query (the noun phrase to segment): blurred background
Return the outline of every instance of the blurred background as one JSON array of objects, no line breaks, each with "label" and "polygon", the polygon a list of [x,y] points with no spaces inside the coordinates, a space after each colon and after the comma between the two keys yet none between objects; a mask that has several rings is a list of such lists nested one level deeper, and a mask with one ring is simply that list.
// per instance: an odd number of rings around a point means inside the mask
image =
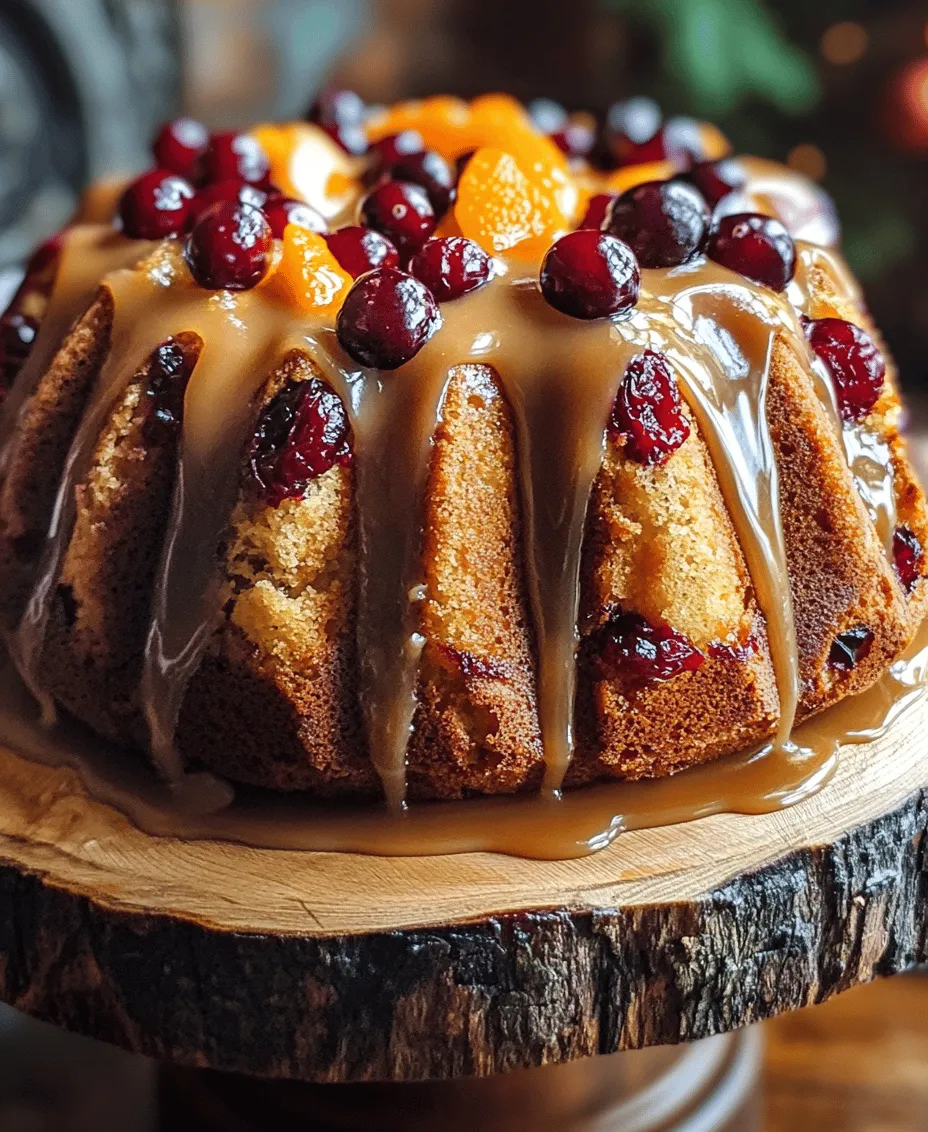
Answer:
[{"label": "blurred background", "polygon": [[37,239],[66,219],[78,188],[92,175],[111,170],[129,171],[146,164],[147,143],[157,123],[181,108],[216,125],[234,126],[259,118],[300,116],[318,86],[334,78],[374,102],[441,91],[467,95],[502,88],[526,99],[548,94],[572,109],[605,110],[611,102],[634,93],[653,95],[669,113],[690,113],[716,119],[741,151],[782,158],[822,182],[837,201],[845,229],[844,246],[910,385],[928,386],[928,274],[923,270],[928,240],[928,5],[923,0],[532,0],[0,0],[0,267],[17,262]]}]

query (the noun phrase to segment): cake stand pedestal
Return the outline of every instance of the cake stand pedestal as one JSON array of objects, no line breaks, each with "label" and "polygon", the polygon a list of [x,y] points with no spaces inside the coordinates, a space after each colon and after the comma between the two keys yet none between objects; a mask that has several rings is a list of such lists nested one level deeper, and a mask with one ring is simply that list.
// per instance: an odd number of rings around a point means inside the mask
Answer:
[{"label": "cake stand pedestal", "polygon": [[928,958],[928,702],[922,701],[876,743],[843,749],[835,778],[818,794],[785,811],[759,816],[722,815],[679,826],[624,834],[608,849],[579,861],[541,862],[486,854],[406,859],[259,850],[235,844],[158,839],[138,831],[121,815],[88,797],[74,772],[35,765],[0,747],[0,997],[25,1013],[158,1059],[163,1064],[163,1129],[199,1128],[227,1132],[303,1129],[483,1129],[634,1130],[723,1128],[743,1096],[757,1055],[753,1033],[721,1036]]}]

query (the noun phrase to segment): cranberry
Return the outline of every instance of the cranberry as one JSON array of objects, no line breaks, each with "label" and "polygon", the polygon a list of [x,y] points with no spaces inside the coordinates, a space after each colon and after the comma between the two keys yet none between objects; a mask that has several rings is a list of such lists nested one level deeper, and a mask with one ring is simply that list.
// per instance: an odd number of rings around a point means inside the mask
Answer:
[{"label": "cranberry", "polygon": [[700,123],[693,118],[678,116],[668,120],[660,132],[665,157],[681,168],[690,168],[694,163],[704,160],[705,152]]},{"label": "cranberry", "polygon": [[416,184],[425,189],[436,215],[443,215],[453,201],[456,193],[456,180],[455,173],[445,159],[435,151],[425,151],[408,155],[395,162],[390,171],[391,177],[398,181]]},{"label": "cranberry", "polygon": [[212,135],[203,157],[204,175],[208,181],[221,181],[235,179],[262,186],[267,184],[270,172],[270,163],[266,153],[257,139],[246,133],[225,132]]},{"label": "cranberry", "polygon": [[185,246],[185,257],[194,278],[200,286],[212,290],[247,290],[257,285],[265,275],[273,238],[270,225],[260,210],[234,201],[220,201],[210,207],[196,221]]},{"label": "cranberry", "polygon": [[153,144],[153,152],[158,165],[194,182],[198,181],[202,174],[201,160],[209,141],[209,132],[205,125],[195,119],[183,117],[164,124],[158,133]]},{"label": "cranberry", "polygon": [[360,124],[365,120],[366,106],[362,98],[353,91],[329,87],[320,92],[308,111],[308,120],[322,126],[330,126],[340,124]]},{"label": "cranberry", "polygon": [[425,150],[424,140],[418,130],[408,129],[397,134],[389,135],[371,144],[371,152],[381,169],[390,169],[395,164],[410,155],[421,153]]},{"label": "cranberry", "polygon": [[437,220],[434,209],[424,188],[417,184],[391,180],[380,185],[365,197],[361,205],[361,217],[365,224],[383,233],[393,242],[402,256],[407,257],[415,252],[428,238],[434,230]]},{"label": "cranberry", "polygon": [[710,232],[707,251],[710,257],[720,264],[776,291],[783,291],[795,274],[796,254],[793,240],[781,222],[771,217],[753,213],[739,213],[720,218]]},{"label": "cranberry", "polygon": [[452,300],[478,288],[491,279],[491,259],[477,243],[462,237],[446,237],[428,241],[410,261],[410,272],[427,286],[439,302]]},{"label": "cranberry", "polygon": [[831,668],[841,672],[849,672],[865,659],[870,652],[874,641],[874,632],[868,628],[860,626],[839,635],[833,642],[829,653],[828,664]]},{"label": "cranberry", "polygon": [[274,237],[282,239],[287,225],[292,224],[319,233],[326,233],[327,225],[321,214],[305,202],[291,198],[280,196],[271,198],[264,206],[263,210],[270,224]]},{"label": "cranberry", "polygon": [[15,380],[33,345],[38,329],[38,320],[28,315],[11,309],[0,317],[0,400]]},{"label": "cranberry", "polygon": [[336,465],[348,465],[351,459],[350,430],[343,402],[326,384],[314,377],[302,382],[288,382],[261,412],[251,450],[250,463],[254,479],[260,485],[267,503],[276,508],[287,498],[302,498],[309,483]]},{"label": "cranberry", "polygon": [[687,176],[701,192],[712,209],[727,195],[743,188],[747,181],[747,175],[739,160],[732,158],[726,158],[718,161],[703,161],[695,163]]},{"label": "cranberry", "polygon": [[540,275],[541,290],[548,303],[556,309],[575,318],[590,320],[623,313],[635,305],[639,295],[640,273],[634,254],[626,244],[611,235],[591,230],[579,230],[562,237],[548,251],[543,262]]},{"label": "cranberry", "polygon": [[590,122],[575,120],[571,120],[561,129],[551,134],[551,139],[567,156],[585,158],[591,153],[596,142],[596,131]]},{"label": "cranberry", "polygon": [[660,160],[664,157],[662,140],[659,135],[662,119],[662,113],[657,103],[649,98],[640,97],[613,104],[607,113],[606,128],[607,142],[614,160],[624,164]]},{"label": "cranberry", "polygon": [[353,156],[363,156],[368,150],[368,139],[366,129],[363,124],[346,122],[321,126],[324,131],[342,150]]},{"label": "cranberry", "polygon": [[356,278],[372,269],[380,267],[397,267],[399,263],[399,255],[393,243],[380,233],[370,228],[359,226],[348,226],[326,235],[326,240],[333,255],[343,269]]},{"label": "cranberry", "polygon": [[860,421],[867,416],[881,396],[885,379],[885,361],[873,338],[864,330],[853,323],[837,318],[825,318],[816,320],[807,320],[805,324],[806,335],[813,351],[824,363],[832,378],[841,417],[846,422]]},{"label": "cranberry", "polygon": [[149,365],[146,387],[150,410],[144,425],[146,438],[150,443],[158,443],[175,430],[182,421],[185,389],[195,366],[197,353],[171,338],[157,349]]},{"label": "cranberry", "polygon": [[31,255],[26,266],[26,280],[41,280],[51,286],[59,258],[63,247],[64,233],[59,232],[45,240]]},{"label": "cranberry", "polygon": [[601,229],[606,217],[607,211],[612,202],[617,198],[617,194],[610,193],[595,194],[590,200],[585,215],[579,227],[581,229]]},{"label": "cranberry", "polygon": [[653,624],[638,614],[622,612],[613,617],[597,635],[599,665],[608,673],[626,677],[633,683],[668,681],[685,672],[696,672],[703,664],[706,658],[684,635],[664,624]]},{"label": "cranberry", "polygon": [[647,350],[631,360],[627,367],[613,407],[609,431],[613,438],[622,438],[625,443],[625,453],[630,459],[645,465],[663,464],[690,436],[690,426],[684,413],[677,383],[663,354]]},{"label": "cranberry", "polygon": [[186,180],[167,170],[155,169],[143,175],[129,186],[123,194],[118,209],[123,231],[129,238],[155,240],[178,235],[185,230],[192,211],[195,194],[192,186]]},{"label": "cranberry", "polygon": [[720,641],[711,641],[707,648],[708,655],[713,659],[718,660],[743,663],[747,661],[759,651],[759,640],[752,632],[743,643]]},{"label": "cranberry", "polygon": [[563,129],[568,124],[568,115],[566,109],[558,102],[550,98],[542,97],[533,100],[527,104],[526,110],[537,130],[546,135],[552,135]]},{"label": "cranberry", "polygon": [[693,258],[702,248],[709,228],[710,212],[697,188],[680,181],[667,180],[648,182],[631,188],[611,203],[602,229],[626,242],[633,250],[641,266],[645,268],[667,268],[677,266]]},{"label": "cranberry", "polygon": [[237,178],[232,178],[209,184],[198,191],[192,208],[191,219],[194,223],[201,214],[217,202],[224,201],[231,201],[257,208],[264,208],[268,201],[268,194],[264,189]]},{"label": "cranberry", "polygon": [[903,526],[896,530],[893,543],[894,564],[897,575],[904,589],[909,593],[913,591],[921,576],[921,569],[924,557],[924,549],[919,539],[909,527]]},{"label": "cranberry", "polygon": [[340,344],[353,359],[363,365],[384,370],[396,369],[416,355],[442,324],[441,314],[432,294],[421,282],[410,275],[393,268],[377,268],[357,280],[349,292],[337,317],[336,332]]}]

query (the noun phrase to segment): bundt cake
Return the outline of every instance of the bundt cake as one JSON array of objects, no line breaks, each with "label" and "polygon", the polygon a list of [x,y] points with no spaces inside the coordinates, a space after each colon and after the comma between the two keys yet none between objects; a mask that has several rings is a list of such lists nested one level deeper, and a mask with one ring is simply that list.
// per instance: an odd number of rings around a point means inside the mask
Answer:
[{"label": "bundt cake", "polygon": [[662,776],[763,743],[789,745],[795,722],[871,685],[913,639],[928,607],[928,515],[900,435],[901,408],[891,364],[839,251],[835,213],[821,190],[790,168],[732,155],[716,129],[684,118],[660,121],[641,99],[614,107],[603,131],[590,118],[493,94],[468,103],[447,96],[372,110],[343,90],[322,96],[304,122],[217,135],[187,118],[166,125],[154,144],[156,167],[130,184],[96,186],[74,224],[37,253],[2,325],[3,418],[0,424],[0,615],[11,657],[49,715],[61,707],[107,739],[148,752],[166,777],[205,767],[238,783],[315,795],[428,799],[560,790],[606,779]]}]

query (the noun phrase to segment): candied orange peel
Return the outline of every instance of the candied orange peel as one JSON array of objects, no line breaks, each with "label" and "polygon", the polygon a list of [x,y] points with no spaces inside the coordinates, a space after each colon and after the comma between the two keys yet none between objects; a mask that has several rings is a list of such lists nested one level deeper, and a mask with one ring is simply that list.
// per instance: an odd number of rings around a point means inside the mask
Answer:
[{"label": "candied orange peel", "polygon": [[286,301],[316,315],[332,317],[336,314],[353,282],[353,278],[342,269],[332,254],[323,236],[308,229],[292,224],[285,229],[280,260],[273,274],[266,281],[265,285],[271,288]]}]

